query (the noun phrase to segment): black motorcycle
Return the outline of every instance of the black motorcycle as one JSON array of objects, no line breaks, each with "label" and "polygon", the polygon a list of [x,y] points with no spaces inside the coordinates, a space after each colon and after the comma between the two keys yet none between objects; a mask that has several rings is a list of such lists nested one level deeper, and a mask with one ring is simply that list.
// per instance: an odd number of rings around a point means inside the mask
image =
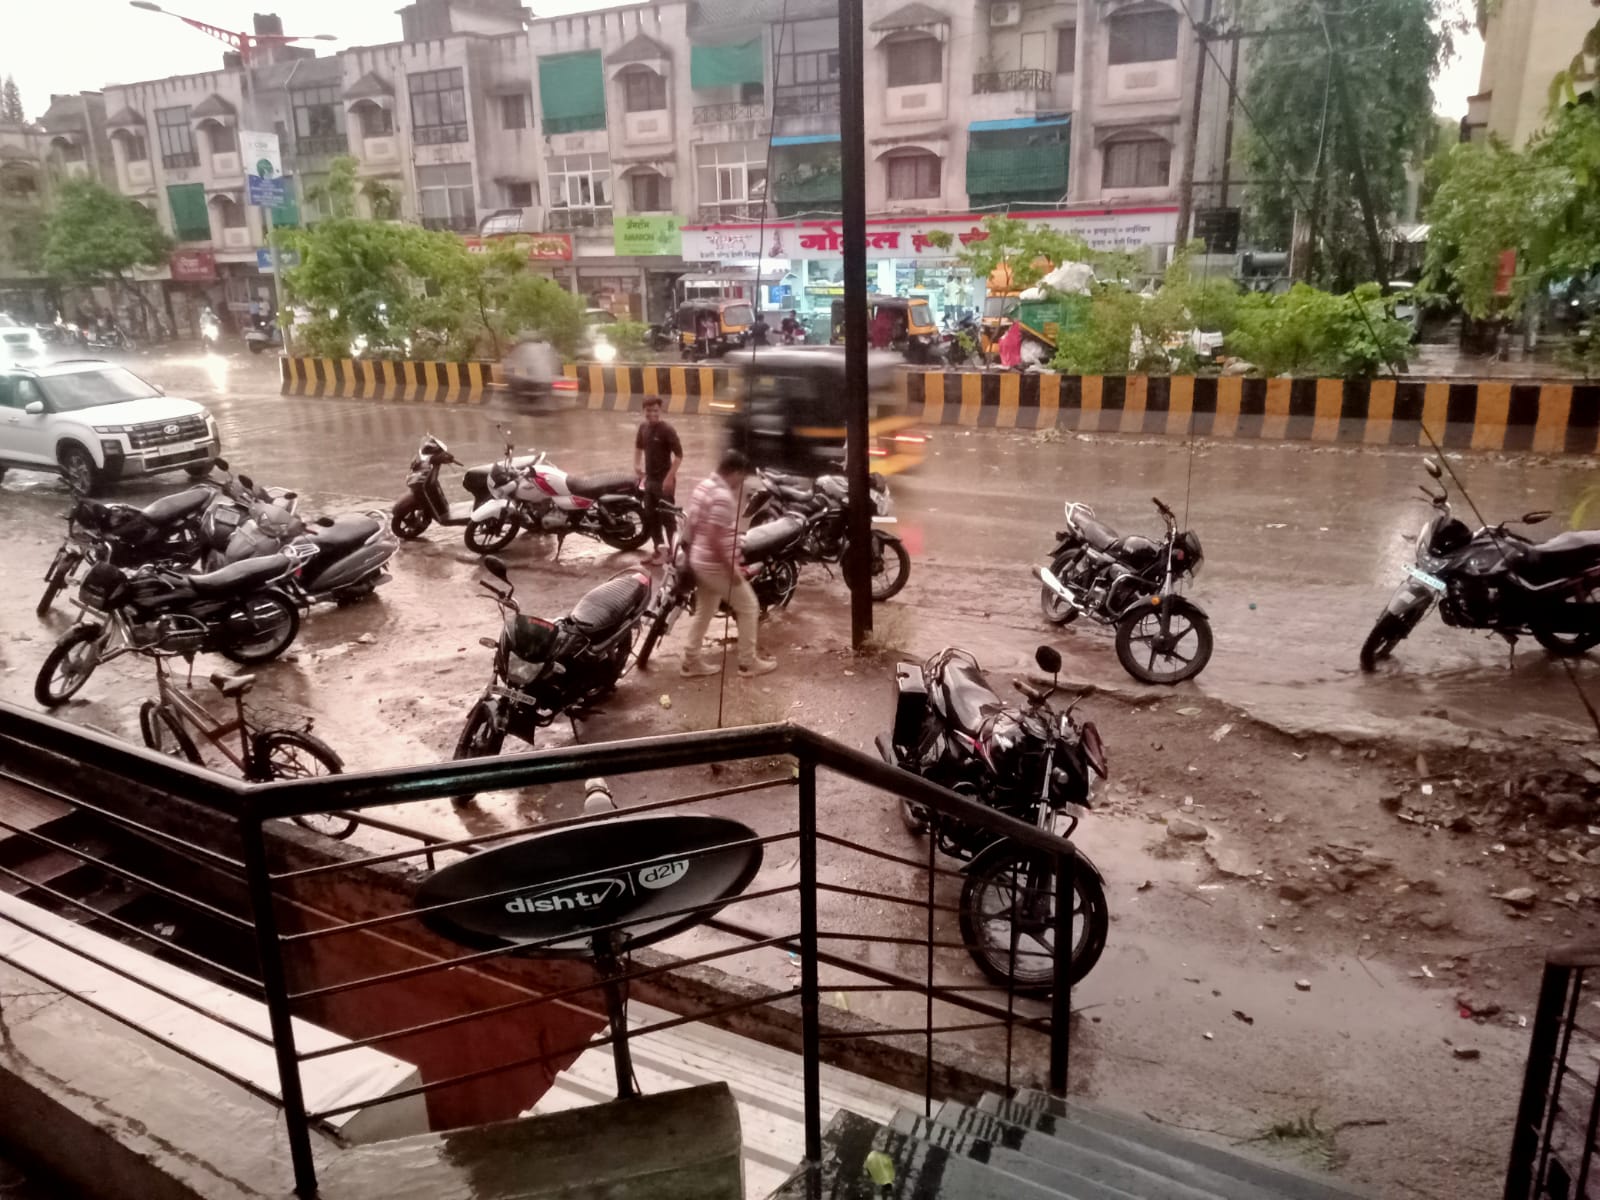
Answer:
[{"label": "black motorcycle", "polygon": [[[452,757],[459,760],[498,755],[507,735],[515,736],[533,746],[537,730],[564,716],[575,719],[613,691],[626,666],[639,625],[651,593],[649,573],[638,569],[623,571],[585,594],[567,615],[554,621],[522,615],[504,563],[492,555],[483,560],[484,568],[507,586],[501,588],[480,580],[502,611],[502,628],[498,639],[480,638],[481,644],[495,651],[492,680],[470,711]],[[454,797],[457,808],[472,802],[474,793]]]},{"label": "black motorcycle", "polygon": [[[814,479],[762,469],[757,473],[762,486],[752,490],[744,511],[751,528],[790,512],[805,515],[807,524],[800,561],[831,565],[845,563],[848,553],[848,480],[843,475],[825,475]],[[902,590],[909,578],[910,557],[900,537],[876,526],[895,523],[888,485],[883,476],[874,473],[868,477],[873,506],[871,538],[871,593],[874,601],[886,601]]]},{"label": "black motorcycle", "polygon": [[1167,527],[1160,542],[1140,535],[1122,536],[1096,520],[1090,506],[1070,501],[1064,505],[1068,529],[1058,532],[1049,569],[1032,571],[1041,582],[1041,608],[1047,621],[1064,626],[1083,614],[1102,624],[1116,627],[1116,654],[1125,671],[1144,683],[1171,685],[1197,676],[1208,663],[1214,646],[1208,615],[1175,589],[1181,582],[1196,575],[1204,559],[1198,537],[1191,531],[1178,532],[1175,514],[1158,498],[1152,499]]},{"label": "black motorcycle", "polygon": [[[490,499],[490,475],[499,464],[488,464],[466,470],[461,483],[471,498],[470,503],[450,504],[440,482],[441,467],[459,462],[445,444],[431,434],[427,433],[411,463],[406,480],[408,492],[392,506],[390,525],[392,532],[403,540],[419,539],[430,525],[465,526],[471,522],[472,512]],[[533,465],[537,455],[510,459],[510,469],[517,470]]]},{"label": "black motorcycle", "polygon": [[[1065,816],[1067,838],[1090,805],[1093,779],[1107,777],[1104,746],[1094,724],[1074,720],[1072,712],[1083,695],[1061,712],[1048,705],[1059,686],[1041,687],[1023,679],[1013,684],[1028,700],[1024,708],[1007,704],[990,688],[972,654],[949,647],[922,664],[901,662],[896,669],[896,706],[892,733],[878,736],[875,744],[885,761],[1044,830],[1055,832],[1059,817]],[[1055,978],[1055,871],[1049,859],[987,831],[902,801],[901,818],[914,835],[932,834],[941,852],[966,863],[958,919],[967,951],[988,978],[1026,994],[1051,992]],[[1103,877],[1085,854],[1074,851],[1070,982],[1077,983],[1095,966],[1104,948],[1110,924]],[[1043,671],[1058,676],[1061,656],[1048,646],[1038,648],[1036,661]]]},{"label": "black motorcycle", "polygon": [[[750,529],[740,539],[740,561],[760,607],[761,616],[789,604],[799,581],[799,563],[808,526],[806,518],[791,513]],[[696,600],[695,582],[686,546],[678,545],[673,551],[644,616],[648,627],[637,658],[637,665],[642,668],[683,611],[692,611]],[[725,601],[719,612],[731,612]]]},{"label": "black motorcycle", "polygon": [[[1452,514],[1447,488],[1421,487],[1434,509],[1415,543],[1415,561],[1360,649],[1362,670],[1373,671],[1416,626],[1436,602],[1443,622],[1454,627],[1491,630],[1513,645],[1519,637],[1530,633],[1549,653],[1564,657],[1579,656],[1600,643],[1600,531],[1573,531],[1537,544],[1501,524],[1474,532]],[[1536,524],[1550,518],[1548,510],[1524,514],[1521,524]],[[1429,459],[1424,466],[1434,481],[1443,478],[1439,463]]]},{"label": "black motorcycle", "polygon": [[34,698],[45,707],[59,706],[79,691],[100,664],[127,653],[161,652],[184,654],[215,651],[240,664],[257,664],[276,658],[291,645],[299,629],[299,608],[283,586],[299,565],[299,557],[287,554],[247,560],[208,574],[188,575],[164,566],[146,566],[131,570],[99,562],[89,569],[78,591],[84,617],[60,638],[43,663],[35,681]]}]

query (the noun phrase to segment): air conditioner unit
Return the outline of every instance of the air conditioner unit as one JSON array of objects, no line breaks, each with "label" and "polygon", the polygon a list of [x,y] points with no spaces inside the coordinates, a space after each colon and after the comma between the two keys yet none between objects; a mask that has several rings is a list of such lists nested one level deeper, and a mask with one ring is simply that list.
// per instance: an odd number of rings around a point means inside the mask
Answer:
[{"label": "air conditioner unit", "polygon": [[990,6],[989,15],[989,23],[991,28],[1011,27],[1020,24],[1022,15],[1022,4],[1016,0],[1009,0],[1009,2],[994,3]]}]

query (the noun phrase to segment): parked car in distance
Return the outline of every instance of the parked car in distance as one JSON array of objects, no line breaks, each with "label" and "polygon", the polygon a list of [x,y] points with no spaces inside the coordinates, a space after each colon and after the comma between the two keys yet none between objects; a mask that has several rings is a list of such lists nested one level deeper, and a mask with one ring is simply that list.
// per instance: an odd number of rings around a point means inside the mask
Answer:
[{"label": "parked car in distance", "polygon": [[37,328],[17,321],[5,313],[0,313],[0,364],[21,359],[33,360],[43,357],[46,352],[46,345]]},{"label": "parked car in distance", "polygon": [[0,361],[0,474],[10,468],[59,472],[76,491],[92,495],[106,483],[121,478],[183,470],[196,479],[208,473],[222,446],[214,417],[202,404],[172,396],[125,368],[97,359],[73,359],[36,367]]}]

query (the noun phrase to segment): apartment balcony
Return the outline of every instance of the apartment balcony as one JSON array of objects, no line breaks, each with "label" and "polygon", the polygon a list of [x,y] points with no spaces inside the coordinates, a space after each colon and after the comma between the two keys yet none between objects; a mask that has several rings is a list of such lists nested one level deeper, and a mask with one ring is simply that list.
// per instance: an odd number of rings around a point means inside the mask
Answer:
[{"label": "apartment balcony", "polygon": [[469,140],[467,124],[456,124],[413,128],[411,137],[415,145],[439,145],[465,142]]},{"label": "apartment balcony", "polygon": [[698,106],[693,109],[693,124],[697,126],[748,121],[764,121],[768,115],[764,104],[747,104],[732,102]]},{"label": "apartment balcony", "polygon": [[197,150],[183,153],[163,154],[162,159],[164,168],[169,169],[194,168],[199,166],[200,158]]},{"label": "apartment balcony", "polygon": [[996,94],[1018,92],[1050,92],[1054,89],[1055,77],[1053,72],[1036,69],[1016,69],[1003,71],[979,73],[974,75],[972,81],[972,92],[976,95]]},{"label": "apartment balcony", "polygon": [[713,224],[743,221],[760,221],[765,214],[765,203],[760,201],[723,204],[701,204],[698,209],[698,219],[700,223]]},{"label": "apartment balcony", "polygon": [[774,94],[774,111],[777,116],[804,116],[822,114],[837,114],[840,110],[839,83],[805,84],[779,87]]},{"label": "apartment balcony", "polygon": [[613,211],[611,207],[597,208],[569,208],[553,208],[548,215],[547,226],[550,231],[565,231],[595,228],[610,228],[613,223]]},{"label": "apartment balcony", "polygon": [[467,213],[442,216],[422,216],[421,223],[425,229],[450,231],[464,233],[474,233],[477,229],[477,219],[475,213]]}]

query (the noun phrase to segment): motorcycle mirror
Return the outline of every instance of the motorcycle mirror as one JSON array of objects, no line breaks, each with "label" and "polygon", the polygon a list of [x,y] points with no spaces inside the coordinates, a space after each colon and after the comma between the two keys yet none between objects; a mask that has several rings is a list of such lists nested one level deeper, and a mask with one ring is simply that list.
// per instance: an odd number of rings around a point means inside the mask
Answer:
[{"label": "motorcycle mirror", "polygon": [[503,561],[496,556],[490,555],[484,558],[482,564],[484,569],[497,578],[504,582],[509,582],[507,568]]},{"label": "motorcycle mirror", "polygon": [[1549,519],[1553,515],[1550,511],[1544,510],[1537,510],[1523,515],[1521,522],[1525,524],[1537,524]]},{"label": "motorcycle mirror", "polygon": [[1442,479],[1442,470],[1440,464],[1434,459],[1429,459],[1425,460],[1424,467],[1428,474],[1436,480]]},{"label": "motorcycle mirror", "polygon": [[247,491],[254,492],[255,488],[255,484],[250,476],[242,474],[236,477],[238,481]]},{"label": "motorcycle mirror", "polygon": [[1060,654],[1054,648],[1047,645],[1041,645],[1036,651],[1035,660],[1041,670],[1054,676],[1059,674],[1062,666],[1062,660]]},{"label": "motorcycle mirror", "polygon": [[213,460],[213,468],[225,472],[229,472],[231,468],[227,460],[223,458],[219,457]]}]

